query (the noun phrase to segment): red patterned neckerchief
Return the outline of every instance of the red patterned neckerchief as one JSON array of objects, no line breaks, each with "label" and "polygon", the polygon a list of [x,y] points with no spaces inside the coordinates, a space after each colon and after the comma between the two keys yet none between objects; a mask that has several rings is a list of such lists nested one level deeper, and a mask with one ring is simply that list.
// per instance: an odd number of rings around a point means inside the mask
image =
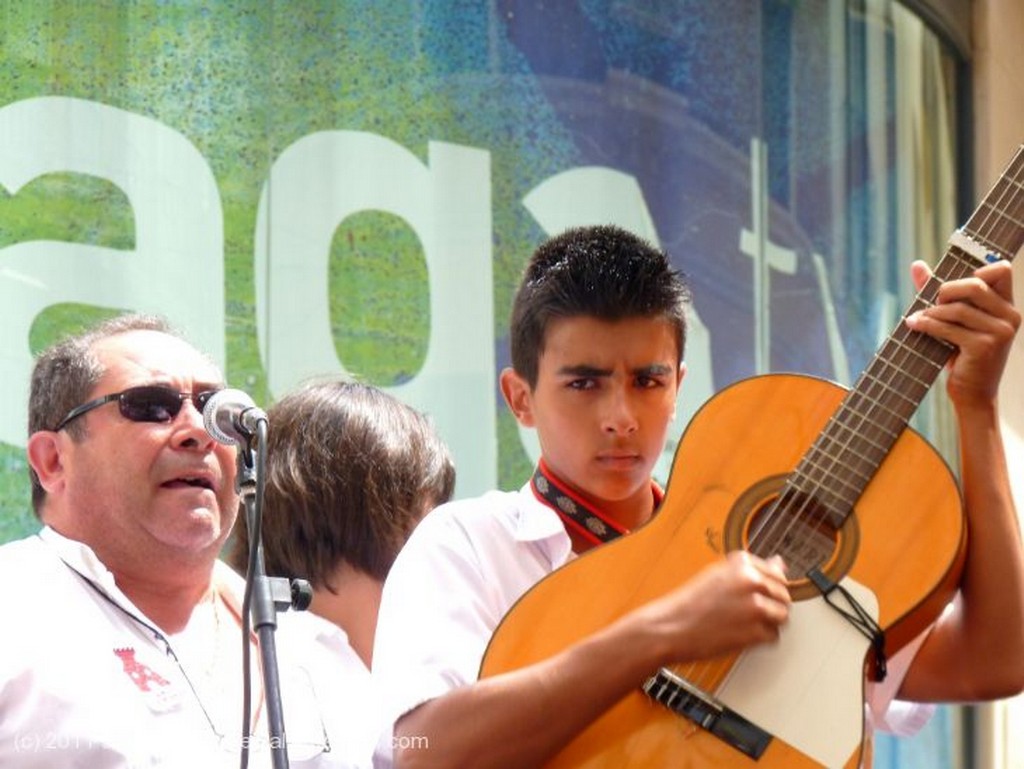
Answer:
[{"label": "red patterned neckerchief", "polygon": [[[591,547],[609,542],[628,532],[628,530],[592,506],[556,478],[555,478],[541,458],[531,480],[531,486],[536,496],[550,507],[557,513],[571,538],[575,535]],[[661,502],[665,492],[652,480],[651,484],[655,511]]]}]

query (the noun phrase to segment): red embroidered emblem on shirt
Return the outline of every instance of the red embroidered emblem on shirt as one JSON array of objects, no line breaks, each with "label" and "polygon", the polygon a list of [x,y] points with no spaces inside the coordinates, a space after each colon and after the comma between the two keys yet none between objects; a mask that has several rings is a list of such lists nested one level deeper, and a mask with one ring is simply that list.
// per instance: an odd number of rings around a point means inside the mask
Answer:
[{"label": "red embroidered emblem on shirt", "polygon": [[121,659],[124,671],[138,688],[145,693],[151,691],[150,684],[161,686],[168,686],[169,682],[146,665],[135,659],[135,650],[131,648],[113,649],[115,655]]}]

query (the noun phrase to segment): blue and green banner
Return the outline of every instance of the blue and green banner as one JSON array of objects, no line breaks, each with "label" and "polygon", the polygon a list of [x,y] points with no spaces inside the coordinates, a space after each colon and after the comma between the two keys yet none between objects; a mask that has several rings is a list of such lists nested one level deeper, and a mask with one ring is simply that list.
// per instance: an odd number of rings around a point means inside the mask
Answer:
[{"label": "blue and green banner", "polygon": [[312,375],[345,373],[382,386],[432,415],[457,456],[460,496],[523,481],[537,453],[533,438],[518,431],[497,395],[496,372],[507,363],[506,321],[513,289],[530,252],[545,237],[573,225],[612,221],[664,246],[693,284],[695,298],[684,395],[659,474],[667,475],[675,441],[692,412],[713,392],[742,377],[768,370],[797,370],[847,382],[886,331],[903,278],[895,255],[900,233],[887,219],[899,206],[900,135],[890,69],[900,41],[895,17],[866,21],[841,5],[737,0],[656,4],[625,2],[234,2],[3,3],[0,36],[0,403],[5,521],[24,506],[25,397],[33,354],[69,329],[122,309],[162,312],[224,365],[229,381],[266,405]]},{"label": "blue and green banner", "polygon": [[[459,497],[523,483],[537,455],[536,441],[509,417],[497,391],[497,372],[508,363],[507,318],[518,276],[537,243],[571,225],[616,222],[664,247],[692,284],[695,298],[683,395],[658,475],[666,480],[676,442],[690,416],[711,394],[739,378],[766,371],[801,371],[848,383],[891,327],[907,294],[905,259],[935,251],[933,234],[904,224],[923,210],[943,238],[953,226],[941,202],[952,198],[952,66],[935,36],[895,2],[852,3],[775,0],[565,0],[470,0],[267,2],[262,0],[91,2],[0,1],[0,542],[33,531],[24,454],[27,390],[33,355],[63,334],[123,309],[163,313],[224,367],[228,380],[266,405],[309,377],[344,373],[381,386],[431,415],[456,455]],[[929,190],[913,190],[910,179],[929,178]]]}]

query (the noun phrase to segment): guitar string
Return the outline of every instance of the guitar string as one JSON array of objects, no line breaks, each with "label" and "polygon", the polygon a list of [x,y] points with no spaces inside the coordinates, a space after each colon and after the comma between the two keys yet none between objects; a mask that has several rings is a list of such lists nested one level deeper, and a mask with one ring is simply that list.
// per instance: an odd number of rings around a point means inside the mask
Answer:
[{"label": "guitar string", "polygon": [[[985,209],[989,197],[998,190],[998,197],[1005,198],[1008,194],[1013,205],[1020,206],[1020,198],[1024,191],[1021,181],[1021,166],[1024,159],[1024,146],[1017,151],[1004,173],[993,187],[965,226],[969,233],[997,251],[1009,251],[1011,246],[1002,244],[994,233],[987,239],[982,233],[995,228],[991,223],[992,219],[1015,230],[1019,239],[1024,226],[1004,213],[1009,209],[1004,199],[998,199]],[[827,514],[818,514],[816,523],[814,510],[809,510],[810,501],[815,495],[805,496],[794,516],[792,512],[787,516],[777,516],[776,522],[770,520],[782,503],[782,497],[766,512],[758,529],[750,538],[751,550],[755,541],[764,538],[771,541],[773,530],[779,544],[784,541],[778,534],[778,521],[783,521],[784,529],[781,537],[789,536],[802,518],[811,517],[810,527],[826,522]],[[896,342],[896,357],[902,356],[903,367],[894,359],[897,374],[906,365],[909,357],[912,367],[914,362],[936,365],[922,348],[934,345],[934,339],[922,333],[912,331],[901,321],[889,339]],[[705,691],[711,691],[714,685],[720,684],[733,665],[736,654],[716,662],[688,663],[683,670],[672,669]],[[947,251],[946,256],[954,256],[948,263],[952,266],[945,275],[938,275],[938,269],[944,266],[947,258],[942,259],[937,267],[937,273],[929,279],[918,294],[912,308],[921,302],[926,305],[933,304],[939,288],[944,281],[959,279],[973,272],[974,267]],[[873,425],[871,410],[883,406],[874,399],[868,398],[870,406],[868,414],[859,414],[864,422]],[[885,345],[861,378],[869,377],[873,365],[885,349]],[[927,387],[931,386],[938,374],[926,371],[924,375],[929,380]],[[695,676],[692,672],[700,666],[705,672]],[[980,214],[982,221],[972,227],[971,223]],[[832,456],[833,469],[838,463],[839,457]],[[851,437],[843,445],[844,451],[849,448]],[[889,389],[890,382],[882,382],[883,389]],[[1012,259],[1017,249],[1007,256]],[[817,490],[823,490],[824,486],[819,483]],[[827,477],[828,472],[824,472],[821,477]],[[908,417],[903,426],[910,422]],[[783,494],[789,490],[788,485]]]},{"label": "guitar string", "polygon": [[[981,223],[973,228],[980,234],[997,228],[992,223],[993,217],[997,220],[996,224],[1011,226],[1014,222],[1004,213],[1008,209],[1006,198],[1019,202],[1020,184],[1015,181],[1019,176],[1019,167],[1022,154],[1019,148],[1017,154],[1009,165],[1007,172],[1003,174],[969,221],[968,228],[980,213]],[[904,360],[911,353],[917,354],[925,344],[932,344],[929,340],[920,334],[913,335],[905,326],[900,326],[893,338],[901,345],[897,351],[903,351]],[[955,274],[940,276],[945,279],[964,277],[973,269],[956,260],[952,266]],[[926,303],[931,303],[933,297],[931,280],[918,296],[919,300],[923,297]],[[786,535],[798,524],[798,520],[806,511],[806,503],[804,509],[799,511],[787,528]],[[1012,250],[1012,244],[1002,244],[998,242],[989,244],[995,246],[997,250],[1007,251]],[[997,199],[992,202],[988,201],[994,191]],[[870,422],[872,414],[861,415]],[[1018,229],[1017,234],[1019,239],[1021,225],[1017,223]],[[844,450],[848,449],[850,441],[847,441]],[[934,286],[934,293],[937,294],[938,286]],[[909,336],[910,344],[905,343]],[[784,540],[776,538],[777,543]],[[869,375],[873,367],[868,368]],[[1018,166],[1015,172],[1014,165]],[[834,460],[834,465],[839,460]],[[824,522],[822,517],[819,522]],[[908,348],[910,353],[905,352]],[[1013,254],[1008,255],[1012,258]]]},{"label": "guitar string", "polygon": [[[904,326],[898,327],[894,337],[897,344],[896,352],[898,357],[902,355],[904,366],[909,355],[912,361],[916,361],[923,357],[928,360],[926,356],[920,355],[922,346],[931,343],[923,334],[915,334]],[[933,277],[922,289],[918,298],[928,304],[932,303],[937,293],[941,280],[937,281]],[[985,211],[982,205],[978,210],[981,214],[983,225],[994,217],[999,217],[1006,209],[1005,201],[997,200],[992,206],[994,210]],[[954,259],[952,263],[952,270],[941,279],[948,280],[963,277],[972,271],[974,267],[968,267],[958,260]],[[1000,193],[1004,198],[1008,192],[1010,197],[1015,199],[1019,197],[1013,186],[1013,181],[1005,184]],[[801,504],[802,509],[797,511],[797,518],[805,516],[807,512],[807,501]],[[860,416],[871,425],[872,416],[871,411]],[[713,669],[708,671],[710,676],[715,677],[723,674],[721,669],[717,671]],[[869,398],[872,410],[882,405]],[[724,661],[721,665],[712,667],[729,668],[732,663]],[[997,240],[997,250],[1010,250],[1006,247],[999,245]],[[986,226],[978,226],[979,232],[991,228]],[[790,531],[798,523],[790,523],[788,527]],[[833,465],[838,464],[838,458],[833,458]],[[891,379],[888,383],[882,382],[883,386],[891,385]],[[1012,225],[1012,222],[1006,222],[1003,215],[1003,223]],[[844,449],[849,447],[848,439]],[[1004,180],[1001,179],[997,186]],[[895,358],[894,362],[899,364]]]},{"label": "guitar string", "polygon": [[[787,518],[775,514],[780,508],[784,510],[789,506],[791,501],[788,497],[789,489],[787,488],[778,502],[766,513],[754,534],[750,539],[751,546],[757,545],[762,538],[770,540],[778,529],[778,522],[788,523],[787,530],[797,525],[799,521],[809,515],[806,499],[796,511],[794,515]],[[732,663],[727,660],[714,663],[691,663],[684,675],[706,690],[712,689],[711,684],[725,674]],[[700,677],[695,676],[692,671],[696,669],[698,665],[703,665],[705,673]]]},{"label": "guitar string", "polygon": [[[809,544],[809,538],[794,537],[794,530],[800,525],[806,532],[828,526],[829,513],[834,511],[827,498],[835,498],[845,506],[853,506],[840,489],[834,493],[824,482],[830,480],[844,485],[856,492],[859,488],[842,480],[840,471],[851,471],[844,458],[855,463],[858,458],[863,462],[853,470],[865,486],[876,463],[857,449],[858,426],[863,433],[865,425],[880,432],[883,444],[875,447],[887,451],[906,423],[905,416],[890,395],[898,392],[898,377],[907,366],[907,359],[919,363],[919,359],[930,360],[922,347],[928,342],[922,334],[909,331],[901,322],[887,343],[875,357],[824,429],[822,435],[800,462],[794,475],[799,482],[801,473],[811,485],[788,482],[777,503],[764,517],[765,521],[750,537],[751,546],[769,545],[764,553],[776,552],[778,546],[794,540],[801,546]],[[915,304],[931,304],[939,281],[933,278],[922,290]],[[882,390],[878,398],[870,395],[871,386]],[[924,380],[931,380],[937,371],[924,372]],[[913,371],[905,371],[908,377],[913,378]],[[915,405],[912,400],[904,398],[908,405]]]},{"label": "guitar string", "polygon": [[[1015,227],[1018,233],[1020,229],[1024,224],[1005,214],[1005,211],[995,211],[991,213],[999,218],[1005,229],[1010,229],[1012,233]],[[1012,196],[1019,197],[1019,193],[1024,192],[1023,179],[1019,176],[1007,180],[1007,185]],[[995,246],[996,250],[1008,251],[1013,246],[1004,244],[1001,248],[998,241],[989,244]],[[1020,162],[1021,158],[1024,153],[1019,148],[1018,155],[1014,160]]]},{"label": "guitar string", "polygon": [[[807,511],[812,501],[825,487],[819,483],[812,494],[803,497],[799,509],[787,516],[778,516],[772,521],[772,508],[763,517],[766,523],[762,523],[750,538],[751,545],[763,538],[770,542],[782,543],[802,521],[810,517],[808,524],[812,528],[817,525],[825,524],[827,520],[827,512],[815,514],[813,510]],[[1000,178],[975,213],[981,213],[983,220],[977,230],[995,229],[989,221],[995,217],[999,223],[1013,224],[1003,212],[1007,211],[1006,200],[1007,194],[1016,201],[1019,196],[1014,187],[1020,188],[1019,183],[1015,184],[1013,167],[1023,157],[1020,148],[1007,170]],[[895,373],[898,374],[902,368],[907,368],[906,361],[909,356],[913,362],[921,358],[928,361],[927,355],[922,354],[922,348],[933,343],[930,337],[916,332],[912,332],[901,322],[889,341],[896,341],[896,353],[891,362],[896,365]],[[931,305],[938,292],[938,285],[945,280],[961,278],[970,273],[973,269],[954,257],[951,271],[946,274],[938,274],[939,282],[933,276],[919,293],[916,301]],[[877,407],[885,408],[885,406],[869,397],[870,408],[867,413],[858,413],[851,403],[858,391],[856,387],[851,394],[843,403],[843,408],[848,407],[869,424],[877,424],[873,419],[877,412]],[[878,362],[884,360],[882,356],[886,349],[884,345],[882,351],[875,357],[862,377],[861,381],[877,381],[886,389],[892,390],[892,377],[887,381],[882,381],[872,374]],[[855,450],[850,451],[850,445],[856,434],[851,432],[842,447],[843,451],[855,455],[859,453]],[[826,478],[839,462],[840,455],[832,455],[832,467],[824,468],[821,477]],[[997,193],[997,199],[985,210],[993,191]],[[806,456],[815,459],[814,448],[820,448],[819,441]],[[998,250],[1009,250],[1006,246],[996,245]],[[779,536],[779,521],[785,528]],[[834,441],[828,434],[826,429],[824,436]],[[787,485],[784,495],[792,488]],[[783,506],[781,497],[777,507]],[[828,427],[836,421],[834,416]],[[898,359],[902,355],[902,367]],[[943,267],[943,259],[938,267]],[[904,416],[898,414],[902,422]],[[825,459],[830,456],[825,451]],[[968,224],[976,217],[972,216]],[[933,378],[926,373],[929,379]]]}]

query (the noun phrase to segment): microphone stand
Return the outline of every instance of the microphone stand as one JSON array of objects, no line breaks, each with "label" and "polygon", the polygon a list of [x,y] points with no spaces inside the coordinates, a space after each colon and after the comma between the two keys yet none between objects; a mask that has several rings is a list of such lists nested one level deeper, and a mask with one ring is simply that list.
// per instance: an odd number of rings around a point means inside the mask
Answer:
[{"label": "microphone stand", "polygon": [[301,610],[307,607],[311,598],[311,589],[305,581],[266,577],[261,532],[267,422],[261,419],[257,425],[258,452],[253,450],[253,438],[247,438],[245,446],[238,445],[236,487],[244,504],[249,533],[249,558],[242,612],[243,618],[243,663],[244,699],[241,762],[241,769],[247,768],[251,715],[251,698],[249,624],[250,618],[258,639],[268,717],[269,745],[274,769],[288,769],[289,765],[274,633],[277,627],[276,611],[284,611],[291,607]]}]

